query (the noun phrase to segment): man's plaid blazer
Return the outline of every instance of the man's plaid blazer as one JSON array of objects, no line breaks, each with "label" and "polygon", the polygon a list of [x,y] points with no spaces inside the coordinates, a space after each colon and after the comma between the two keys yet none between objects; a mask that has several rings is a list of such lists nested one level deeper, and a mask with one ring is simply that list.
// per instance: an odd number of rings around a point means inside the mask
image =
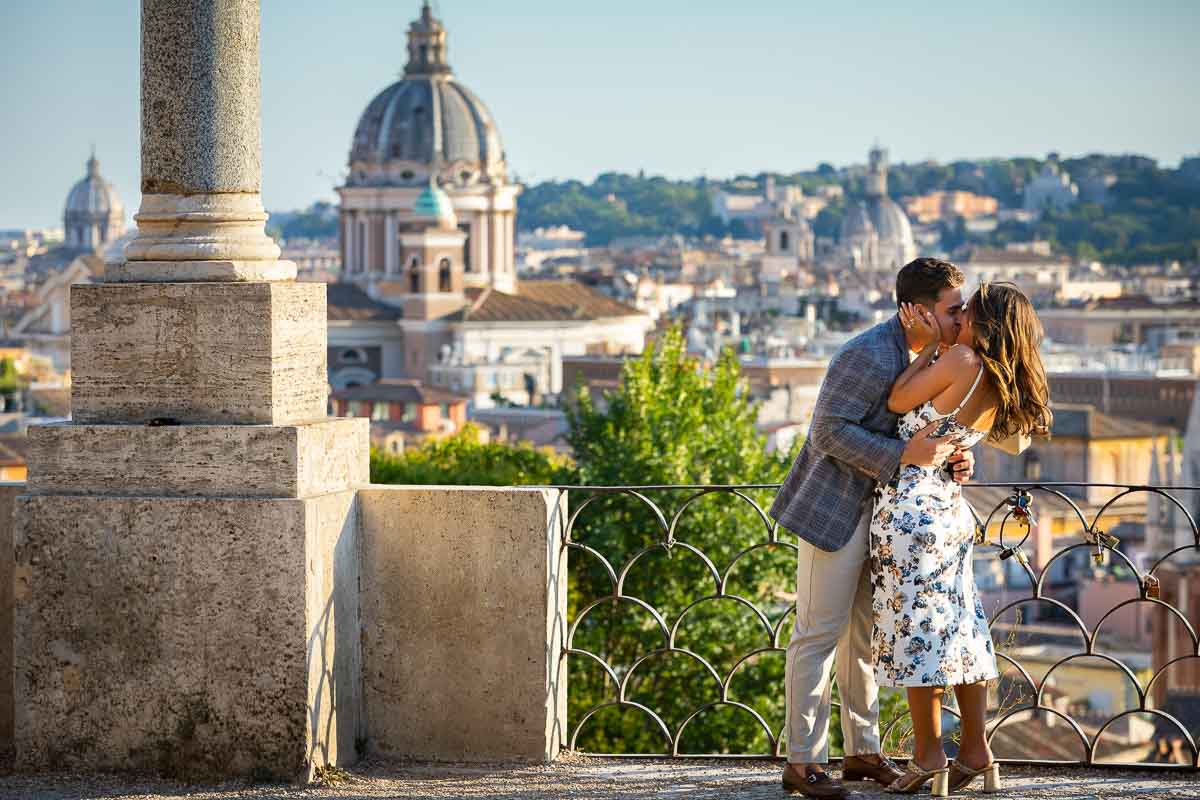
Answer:
[{"label": "man's plaid blazer", "polygon": [[852,537],[862,513],[870,510],[876,485],[889,482],[897,473],[905,443],[894,435],[899,416],[887,410],[887,398],[897,377],[910,363],[909,350],[898,315],[853,338],[834,355],[821,386],[808,437],[782,485],[769,512],[778,523],[821,550],[835,551],[843,547]]}]

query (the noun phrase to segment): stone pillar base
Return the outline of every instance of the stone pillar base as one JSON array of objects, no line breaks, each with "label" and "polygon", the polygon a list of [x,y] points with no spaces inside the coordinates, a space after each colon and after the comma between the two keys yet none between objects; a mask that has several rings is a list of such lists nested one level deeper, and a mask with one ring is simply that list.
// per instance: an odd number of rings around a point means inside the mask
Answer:
[{"label": "stone pillar base", "polygon": [[21,770],[148,770],[189,779],[249,774],[308,779],[319,765],[353,762],[359,737],[360,652],[358,623],[357,506],[353,490],[304,499],[129,497],[28,495],[18,498],[15,513],[15,766]]},{"label": "stone pillar base", "polygon": [[72,416],[76,423],[139,424],[159,418],[198,424],[286,425],[323,419],[327,413],[327,346],[326,287],[319,283],[273,282],[75,284],[71,292]]},{"label": "stone pillar base", "polygon": [[31,494],[86,494],[114,496],[305,497],[354,488],[369,483],[369,421],[365,418],[341,418],[290,426],[232,425],[191,425],[169,426],[57,424],[30,427],[27,492]]}]

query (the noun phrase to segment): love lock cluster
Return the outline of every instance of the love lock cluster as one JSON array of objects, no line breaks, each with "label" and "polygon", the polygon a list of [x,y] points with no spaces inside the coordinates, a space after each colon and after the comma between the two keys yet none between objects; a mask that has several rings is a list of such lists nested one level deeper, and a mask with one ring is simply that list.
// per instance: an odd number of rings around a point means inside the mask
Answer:
[{"label": "love lock cluster", "polygon": [[1023,489],[1016,489],[1013,495],[1006,500],[1009,510],[1008,515],[1024,524],[1025,528],[1025,534],[1017,544],[1004,547],[999,556],[1002,561],[1015,556],[1022,565],[1028,567],[1029,563],[1027,555],[1022,550],[1020,545],[1027,539],[1030,533],[1037,525],[1036,519],[1032,511],[1032,497],[1030,491]]}]

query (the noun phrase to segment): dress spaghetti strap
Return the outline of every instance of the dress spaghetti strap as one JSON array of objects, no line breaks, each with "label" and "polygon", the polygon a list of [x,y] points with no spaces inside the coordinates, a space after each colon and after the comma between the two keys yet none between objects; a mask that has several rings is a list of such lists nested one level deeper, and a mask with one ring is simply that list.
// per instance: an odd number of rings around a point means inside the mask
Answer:
[{"label": "dress spaghetti strap", "polygon": [[959,404],[948,416],[954,417],[962,409],[972,396],[978,385],[984,373],[984,367],[981,365],[972,386]]}]

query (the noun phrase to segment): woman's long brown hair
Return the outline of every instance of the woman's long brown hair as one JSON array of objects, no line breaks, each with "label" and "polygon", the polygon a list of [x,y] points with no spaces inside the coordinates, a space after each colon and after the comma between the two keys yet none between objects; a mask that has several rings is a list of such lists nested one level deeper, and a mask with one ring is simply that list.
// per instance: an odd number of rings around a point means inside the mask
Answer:
[{"label": "woman's long brown hair", "polygon": [[1014,284],[983,282],[968,302],[966,309],[973,331],[973,347],[981,359],[998,398],[998,406],[989,439],[998,441],[1016,433],[1047,436],[1052,421],[1048,385],[1040,353],[1044,331],[1030,300]]}]

